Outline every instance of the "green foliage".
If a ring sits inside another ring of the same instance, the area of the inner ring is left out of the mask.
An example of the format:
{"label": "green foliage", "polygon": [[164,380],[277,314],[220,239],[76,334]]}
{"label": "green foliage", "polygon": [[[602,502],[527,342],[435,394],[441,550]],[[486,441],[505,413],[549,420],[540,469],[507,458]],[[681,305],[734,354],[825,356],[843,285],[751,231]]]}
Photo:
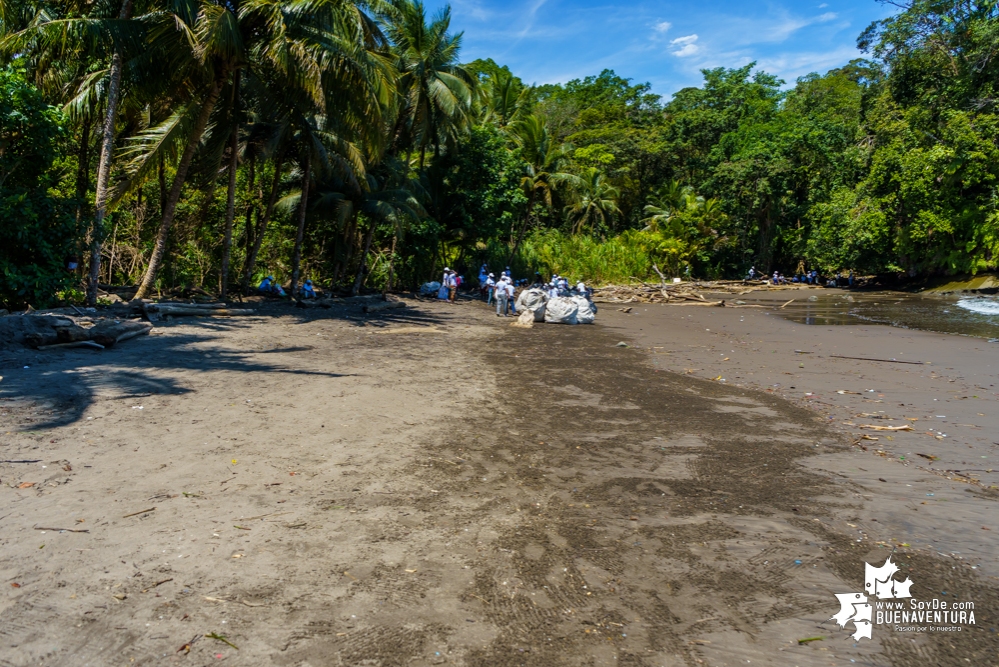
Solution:
{"label": "green foliage", "polygon": [[9,67],[0,71],[0,278],[0,302],[9,307],[20,307],[29,304],[40,308],[56,302],[59,293],[68,287],[74,277],[66,268],[66,260],[76,249],[77,230],[70,203],[48,192],[57,182],[53,164],[61,149],[66,135],[63,116],[56,109],[46,104],[38,90],[28,84],[22,72]]}
{"label": "green foliage", "polygon": [[[793,271],[802,264],[827,273],[846,269],[874,273],[971,273],[996,270],[999,253],[999,60],[993,56],[999,32],[999,3],[915,0],[865,31],[857,43],[872,58],[801,78],[791,86],[754,66],[703,70],[703,84],[677,91],[668,101],[610,70],[563,84],[530,86],[492,58],[460,63],[461,34],[451,33],[449,8],[430,14],[421,0],[300,5],[282,1],[233,7],[200,0],[168,6],[134,5],[135,19],[119,20],[116,4],[50,5],[41,14],[11,13],[0,51],[27,71],[5,70],[0,160],[2,299],[18,304],[76,298],[79,280],[62,269],[67,254],[82,254],[95,196],[96,166],[113,52],[123,54],[122,92],[111,169],[112,203],[106,219],[101,281],[134,282],[162,257],[156,288],[219,287],[226,262],[229,285],[272,273],[285,281],[294,273],[343,289],[416,286],[450,264],[470,276],[481,261],[519,274],[553,271],[598,282],[657,279],[652,265],[673,276],[742,276],[747,269]],[[235,191],[228,189],[235,140]]]}

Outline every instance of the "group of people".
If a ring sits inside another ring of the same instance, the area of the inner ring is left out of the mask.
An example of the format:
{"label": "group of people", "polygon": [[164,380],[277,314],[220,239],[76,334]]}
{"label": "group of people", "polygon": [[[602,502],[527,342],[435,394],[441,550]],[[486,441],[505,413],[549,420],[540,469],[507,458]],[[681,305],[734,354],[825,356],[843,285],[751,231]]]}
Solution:
{"label": "group of people", "polygon": [[[786,278],[783,273],[776,271],[768,278],[763,274],[759,274],[759,279],[765,280],[774,285],[782,285],[790,283],[820,285],[822,280],[817,270],[805,271],[799,266],[799,271],[790,279]],[[840,271],[833,278],[829,278],[824,284],[828,287],[846,286],[853,287],[855,279],[854,273],[851,269],[845,277]],[[748,270],[747,280],[756,280],[758,275],[755,266]]]}
{"label": "group of people", "polygon": [[[262,294],[281,297],[285,297],[286,293],[280,284],[276,282],[273,275],[269,275],[262,280],[257,289]],[[299,296],[304,299],[308,299],[317,298],[317,293],[314,285],[311,279],[307,279],[302,285],[299,291]]]}
{"label": "group of people", "polygon": [[438,298],[441,300],[446,300],[452,303],[456,302],[457,291],[463,282],[463,277],[449,267],[445,267],[444,270],[440,288],[438,292]]}

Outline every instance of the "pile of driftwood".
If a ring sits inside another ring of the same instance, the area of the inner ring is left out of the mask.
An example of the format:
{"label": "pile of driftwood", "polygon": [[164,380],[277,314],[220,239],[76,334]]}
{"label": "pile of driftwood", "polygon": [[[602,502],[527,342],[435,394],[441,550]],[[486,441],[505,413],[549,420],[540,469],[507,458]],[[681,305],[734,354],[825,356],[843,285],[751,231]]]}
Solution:
{"label": "pile of driftwood", "polygon": [[149,333],[152,328],[150,323],[134,320],[100,319],[95,322],[92,318],[76,318],[40,315],[28,316],[11,316],[5,320],[15,317],[34,318],[29,331],[23,334],[23,344],[28,347],[41,350],[64,348],[87,347],[97,349],[105,349],[132,338]]}
{"label": "pile of driftwood", "polygon": [[712,300],[706,297],[705,292],[713,295],[726,294],[737,296],[760,290],[788,290],[802,289],[804,286],[771,286],[764,281],[736,280],[669,282],[661,273],[662,280],[660,284],[641,282],[629,285],[615,285],[594,289],[593,301],[599,303],[618,304],[641,303],[664,303],[678,305],[720,306],[739,307],[767,307],[758,305],[731,304],[722,299]]}

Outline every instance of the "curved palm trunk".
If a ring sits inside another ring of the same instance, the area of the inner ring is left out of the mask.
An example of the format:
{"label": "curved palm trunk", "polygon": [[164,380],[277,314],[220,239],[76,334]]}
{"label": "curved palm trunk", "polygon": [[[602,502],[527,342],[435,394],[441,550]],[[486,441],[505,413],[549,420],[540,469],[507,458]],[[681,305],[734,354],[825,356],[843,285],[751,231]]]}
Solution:
{"label": "curved palm trunk", "polygon": [[[115,126],[119,103],[123,63],[123,56],[120,48],[116,48],[112,57],[107,105],[103,127],[101,152],[98,168],[95,201],[95,213],[90,252],[90,272],[87,289],[87,304],[92,307],[96,305],[104,231],[103,223],[106,212],[109,190],[108,186],[115,133]],[[123,0],[119,18],[126,19],[130,17],[132,5],[131,0]]]}
{"label": "curved palm trunk", "polygon": [[282,166],[280,158],[275,162],[275,172],[268,202],[263,215],[259,218],[252,245],[246,259],[243,274],[242,291],[248,292],[259,251],[271,216],[276,203],[280,185]]}
{"label": "curved palm trunk", "polygon": [[366,235],[362,252],[359,268],[351,291],[352,297],[357,295],[363,283],[367,267],[367,257],[369,253],[375,229],[375,223],[372,221]]}
{"label": "curved palm trunk", "polygon": [[[235,213],[235,201],[236,181],[238,162],[238,125],[234,123],[230,141],[230,158],[226,216],[223,240],[223,254],[221,268],[221,283],[220,298],[224,300],[227,296],[231,253],[233,224]],[[235,85],[238,89],[239,72],[235,74]]]}
{"label": "curved palm trunk", "polygon": [[307,154],[305,159],[302,192],[300,200],[299,219],[293,258],[292,276],[290,290],[290,294],[293,299],[297,292],[303,241],[307,210],[308,194],[310,185],[311,169],[311,156]]}
{"label": "curved palm trunk", "polygon": [[161,264],[183,186],[192,160],[207,126],[212,112],[221,92],[222,85],[225,78],[224,74],[216,79],[205,100],[178,166],[174,181],[167,199],[152,255],[138,290],[134,298],[139,299],[147,297],[154,287]]}

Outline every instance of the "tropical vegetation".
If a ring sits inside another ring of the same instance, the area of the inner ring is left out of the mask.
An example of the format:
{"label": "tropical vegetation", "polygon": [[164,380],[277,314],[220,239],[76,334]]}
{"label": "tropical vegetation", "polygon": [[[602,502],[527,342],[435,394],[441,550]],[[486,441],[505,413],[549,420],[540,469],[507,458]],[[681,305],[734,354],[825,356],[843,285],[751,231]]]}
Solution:
{"label": "tropical vegetation", "polygon": [[330,290],[413,288],[450,264],[471,275],[483,261],[522,274],[554,271],[597,282],[654,278],[653,265],[671,276],[740,277],[753,265],[760,271],[844,270],[909,277],[995,270],[999,253],[999,58],[999,1],[911,0],[890,18],[872,24],[857,40],[864,59],[789,84],[751,65],[705,70],[702,85],[678,91],[667,100],[609,70],[563,84],[532,86],[492,60],[461,61],[462,35],[451,31],[449,9],[432,14],[416,0],[0,0],[0,299],[8,308],[85,300],[95,304],[102,285],[135,285],[138,297],[197,287],[226,296],[247,292],[269,273],[293,290],[307,278]]}

